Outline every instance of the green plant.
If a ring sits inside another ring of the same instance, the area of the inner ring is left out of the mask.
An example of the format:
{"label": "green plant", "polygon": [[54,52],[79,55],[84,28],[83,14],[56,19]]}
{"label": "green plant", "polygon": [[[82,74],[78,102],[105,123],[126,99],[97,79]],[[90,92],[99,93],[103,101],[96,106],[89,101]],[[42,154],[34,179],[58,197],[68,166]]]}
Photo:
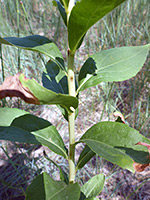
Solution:
{"label": "green plant", "polygon": [[[137,171],[142,171],[145,167],[149,165],[149,147],[150,141],[135,130],[124,124],[122,116],[115,122],[99,122],[93,126],[83,134],[79,141],[75,142],[75,120],[78,113],[78,106],[80,93],[84,90],[103,82],[123,81],[135,76],[144,64],[149,51],[150,45],[114,48],[102,51],[90,56],[85,62],[77,74],[74,64],[75,54],[82,43],[88,29],[104,16],[126,0],[96,0],[97,1],[87,0],[76,1],[74,0],[57,0],[53,2],[58,8],[67,28],[68,34],[68,63],[66,68],[63,57],[57,46],[53,42],[44,36],[34,35],[21,38],[12,37],[0,38],[0,43],[38,52],[45,55],[50,59],[46,64],[42,77],[43,87],[33,79],[27,79],[24,75],[19,73],[12,77],[8,77],[0,87],[0,98],[11,97],[21,97],[25,102],[38,105],[43,104],[53,104],[57,105],[68,122],[69,134],[69,149],[67,149],[60,135],[54,126],[47,121],[22,110],[13,108],[0,108],[0,139],[26,143],[37,144],[48,146],[52,151],[68,160],[69,166],[69,174],[67,174],[56,164],[60,172],[60,177],[61,181],[54,181],[46,172],[36,177],[26,191],[26,199],[44,199],[72,199],[76,200],[89,199],[96,199],[96,197],[103,189],[105,178],[103,174],[96,175],[81,187],[75,181],[76,172],[80,169],[96,154],[117,165],[132,172]],[[85,147],[81,153],[77,163],[75,163],[75,148],[78,143],[86,143]]]}

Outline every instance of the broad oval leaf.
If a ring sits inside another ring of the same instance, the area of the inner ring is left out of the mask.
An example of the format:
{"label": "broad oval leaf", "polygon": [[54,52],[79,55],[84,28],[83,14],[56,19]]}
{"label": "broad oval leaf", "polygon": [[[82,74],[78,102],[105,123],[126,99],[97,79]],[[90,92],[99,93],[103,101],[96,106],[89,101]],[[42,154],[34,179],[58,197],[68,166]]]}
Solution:
{"label": "broad oval leaf", "polygon": [[99,20],[123,2],[126,0],[106,0],[108,1],[102,0],[82,0],[78,2],[77,2],[75,6],[73,8],[70,15],[69,19],[68,28],[68,32],[69,46],[71,50],[72,54],[74,54],[84,36],[90,27],[96,23]]}
{"label": "broad oval leaf", "polygon": [[81,153],[77,163],[76,170],[81,169],[95,154],[87,145],[86,145]]}
{"label": "broad oval leaf", "polygon": [[90,87],[94,86],[102,82],[124,81],[136,75],[144,64],[149,51],[150,46],[149,44],[147,45],[142,46],[126,47],[114,48],[102,51],[93,55],[89,57],[82,67],[79,74],[79,85],[78,92]]}
{"label": "broad oval leaf", "polygon": [[133,172],[134,172],[134,168],[133,165],[134,161],[138,163],[145,164],[150,162],[149,157],[148,150],[145,148],[139,145],[134,145],[140,142],[144,142],[150,144],[150,140],[141,135],[138,131],[134,129],[129,127],[125,124],[117,122],[101,122],[91,127],[81,138],[79,142],[83,142],[87,144],[91,150],[104,158],[109,161],[113,163],[118,165],[124,169],[127,169]]}
{"label": "broad oval leaf", "polygon": [[14,37],[7,37],[1,38],[0,36],[0,43],[3,44],[14,46],[25,49],[38,52],[44,54],[49,57],[56,62],[60,64],[59,59],[56,58],[63,58],[61,53],[58,48],[52,41],[47,38],[43,36],[37,35],[33,35],[29,36],[20,38]]}
{"label": "broad oval leaf", "polygon": [[27,189],[26,194],[26,200],[79,200],[80,194],[80,188],[78,184],[78,183],[67,185],[62,181],[54,181],[48,174],[44,172],[44,173],[36,177]]}
{"label": "broad oval leaf", "polygon": [[105,180],[105,176],[102,174],[98,174],[100,175],[97,175],[93,177],[81,187],[81,192],[83,192],[83,193],[86,197],[87,198],[93,198],[100,194],[100,193],[103,189]]}
{"label": "broad oval leaf", "polygon": [[0,140],[7,140],[17,142],[34,144],[47,146],[48,147],[53,151],[58,154],[66,158],[67,158],[67,150],[61,137],[55,127],[49,122],[48,121],[30,114],[30,113],[14,108],[0,108]]}

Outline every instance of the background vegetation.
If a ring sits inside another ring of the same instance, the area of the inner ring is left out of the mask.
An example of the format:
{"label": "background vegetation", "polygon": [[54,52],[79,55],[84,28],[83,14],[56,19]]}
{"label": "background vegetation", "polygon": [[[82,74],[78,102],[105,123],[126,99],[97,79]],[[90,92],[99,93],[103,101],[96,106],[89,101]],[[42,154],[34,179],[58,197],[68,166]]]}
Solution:
{"label": "background vegetation", "polygon": [[[135,77],[128,81],[121,83],[107,83],[88,89],[81,94],[81,104],[80,108],[81,112],[78,117],[76,129],[77,133],[77,137],[81,137],[88,126],[102,120],[110,120],[114,119],[113,112],[117,110],[121,112],[125,117],[127,123],[132,127],[137,129],[145,136],[150,137],[150,65],[150,59],[148,59],[143,68]],[[76,62],[77,70],[81,67],[88,54],[94,53],[100,50],[121,46],[132,45],[142,45],[150,42],[150,5],[149,0],[128,0],[115,10],[100,21],[90,29],[81,47],[76,56]],[[31,34],[38,34],[43,35],[53,40],[59,47],[64,57],[66,57],[67,49],[66,30],[61,19],[56,7],[54,7],[51,0],[25,0],[21,1],[17,0],[0,0],[0,35],[4,37],[11,36],[17,36],[22,37]],[[48,156],[56,161],[64,170],[68,170],[68,166],[62,158],[56,156],[51,152],[38,146],[14,144],[1,141],[0,152],[0,199],[7,199],[15,200],[24,199],[24,190],[34,177],[43,170],[49,172],[52,177],[57,179],[58,175],[55,166],[44,157],[43,150],[45,150]],[[113,199],[117,200],[122,199],[143,199],[145,200],[150,198],[150,180],[149,182],[150,175],[148,171],[141,174],[132,174],[117,167],[96,156],[84,168],[78,172],[78,177],[82,177],[82,183],[92,175],[102,172],[107,176],[107,183],[102,194],[99,199]],[[3,45],[0,49],[0,83],[2,83],[5,77],[15,74],[20,71],[24,73],[28,77],[35,77],[40,83],[40,78],[47,58],[35,53],[28,51],[21,50]],[[0,101],[0,106],[20,107],[47,119],[56,126],[61,133],[66,142],[68,142],[66,126],[66,121],[63,120],[60,113],[56,107],[52,106],[41,106],[40,108],[35,106],[29,106],[16,99],[6,99],[6,101]],[[98,160],[98,165],[95,164],[95,160]],[[79,145],[79,149],[84,148]]]}

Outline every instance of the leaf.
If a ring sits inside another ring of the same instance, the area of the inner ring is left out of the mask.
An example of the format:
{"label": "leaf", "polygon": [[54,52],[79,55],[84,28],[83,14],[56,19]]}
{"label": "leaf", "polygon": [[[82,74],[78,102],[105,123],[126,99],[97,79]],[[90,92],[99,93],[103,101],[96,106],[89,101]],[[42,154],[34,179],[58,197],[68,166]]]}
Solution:
{"label": "leaf", "polygon": [[96,154],[86,145],[82,152],[81,153],[77,163],[76,170],[81,169],[92,157]]}
{"label": "leaf", "polygon": [[25,111],[14,108],[0,108],[0,140],[7,140],[17,142],[34,144],[47,146],[48,147],[53,151],[58,154],[66,158],[67,158],[67,151],[63,141],[61,137],[55,127],[56,126],[52,126],[52,124],[45,120],[41,118],[39,118]]}
{"label": "leaf", "polygon": [[45,88],[40,85],[33,79],[32,80],[28,79],[24,79],[23,75],[21,75],[20,78],[20,80],[24,87],[27,87],[34,95],[40,102],[40,104],[53,104],[57,105],[57,104],[61,106],[67,110],[68,112],[72,112],[72,108],[76,109],[78,105],[78,99],[72,96],[71,96],[64,94],[58,94],[52,91]]}
{"label": "leaf", "polygon": [[62,5],[59,0],[56,0],[57,5],[60,13],[66,26],[67,26],[67,15],[65,9]]}
{"label": "leaf", "polygon": [[30,90],[22,85],[19,79],[20,73],[19,73],[14,76],[9,76],[11,77],[6,78],[2,85],[0,87],[0,99],[2,99],[9,96],[10,97],[18,97],[22,98],[25,102],[33,104],[40,104],[39,100],[32,94]]}
{"label": "leaf", "polygon": [[[42,77],[42,82],[44,87],[56,93],[67,94],[68,94],[68,83],[66,74],[64,70],[59,67],[56,63],[50,60],[46,65],[46,70],[43,72]],[[61,64],[64,66],[64,63]]]}
{"label": "leaf", "polygon": [[59,59],[56,58],[63,58],[61,53],[60,52],[58,48],[52,41],[47,38],[43,36],[37,35],[33,35],[29,36],[20,38],[14,37],[9,37],[1,38],[0,36],[0,43],[3,44],[14,46],[25,49],[38,52],[44,54],[49,57],[53,60],[59,64],[60,64]]}
{"label": "leaf", "polygon": [[90,0],[82,0],[76,3],[76,4],[73,8],[70,15],[68,26],[68,32],[69,46],[71,50],[72,54],[74,54],[76,50],[79,46],[79,44],[90,27],[96,23],[96,22],[102,18],[107,14],[112,11],[112,10],[126,0],[106,0],[108,1],[102,0],[94,0],[96,1]]}
{"label": "leaf", "polygon": [[105,180],[105,176],[102,174],[98,174],[100,175],[97,175],[93,177],[81,187],[81,190],[86,197],[87,198],[91,198],[95,197],[100,194],[100,193],[103,189]]}
{"label": "leaf", "polygon": [[22,98],[25,102],[35,104],[53,104],[60,105],[64,108],[69,112],[72,112],[71,106],[72,107],[75,109],[77,108],[78,104],[78,99],[74,97],[67,95],[62,94],[58,94],[54,92],[43,87],[39,84],[33,79],[32,80],[28,79],[22,74],[18,74],[13,77],[12,76],[5,80],[3,84],[3,85],[0,86],[0,99],[2,99],[8,96],[10,97],[14,97],[14,96]]}
{"label": "leaf", "polygon": [[31,184],[27,189],[26,194],[26,200],[65,200],[71,200],[71,199],[75,200],[79,200],[80,194],[80,188],[78,184],[77,183],[73,184],[67,185],[62,181],[54,181],[48,174],[44,172],[44,173],[36,177]]}
{"label": "leaf", "polygon": [[[140,172],[144,171],[146,167],[147,168],[149,165],[150,167],[150,163],[146,164],[140,164],[135,162],[133,166],[134,166],[135,171]],[[149,154],[149,161],[150,159],[150,144],[148,144],[143,142],[139,142],[135,145],[142,145],[146,147],[147,147]]]}
{"label": "leaf", "polygon": [[69,0],[60,0],[61,4],[66,5],[68,8]]}
{"label": "leaf", "polygon": [[82,67],[79,74],[79,85],[78,92],[90,87],[94,86],[102,82],[124,81],[136,75],[144,64],[146,60],[147,54],[148,54],[150,45],[148,44],[149,45],[130,47],[126,47],[114,48],[102,51],[93,55],[89,57]]}
{"label": "leaf", "polygon": [[138,145],[134,145],[140,142],[144,142],[150,144],[150,140],[149,140],[143,136],[137,131],[134,129],[129,127],[125,124],[117,122],[101,122],[97,124],[96,124],[89,129],[81,138],[79,142],[83,142],[87,144],[92,151],[98,154],[98,155],[111,162],[118,165],[124,169],[127,169],[134,173],[133,163],[135,162],[143,164],[148,164],[150,161],[149,159],[149,155],[146,148],[143,147],[143,148]]}
{"label": "leaf", "polygon": [[[64,94],[68,94],[68,83],[66,73],[64,69],[65,69],[64,63],[62,62],[63,69],[54,62],[50,60],[46,65],[46,70],[43,72],[42,77],[42,82],[44,87],[54,92]],[[58,107],[61,111],[66,120],[68,120],[68,114],[67,110],[62,107],[58,105]],[[78,109],[76,109],[76,118],[78,114]],[[76,84],[76,89],[77,87],[77,82]]]}

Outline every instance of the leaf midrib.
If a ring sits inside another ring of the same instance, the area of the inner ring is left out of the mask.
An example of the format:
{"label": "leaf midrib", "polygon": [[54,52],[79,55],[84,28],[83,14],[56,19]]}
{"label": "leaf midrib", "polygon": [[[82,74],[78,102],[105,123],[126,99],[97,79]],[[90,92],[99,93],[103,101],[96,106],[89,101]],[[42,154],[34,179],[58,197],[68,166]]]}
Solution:
{"label": "leaf midrib", "polygon": [[[86,198],[92,198],[94,196],[90,196],[91,193],[95,188],[96,190],[97,182],[95,182],[95,185],[93,182],[92,186],[92,187],[86,194],[83,192],[86,196]],[[93,183],[94,185],[93,187]],[[84,186],[84,185],[83,184],[83,186]]]}
{"label": "leaf midrib", "polygon": [[[90,138],[86,139],[83,139],[81,138],[80,142],[84,142],[87,143],[84,141],[92,141],[93,143],[93,141],[98,143],[103,144],[110,147],[115,149],[115,150],[120,152],[120,153],[129,157],[131,156],[129,156],[125,153],[119,149],[116,149],[115,146],[113,146],[109,144],[99,141],[95,139],[90,139],[92,138],[88,139]],[[92,151],[96,153],[94,150],[92,150]],[[91,147],[88,148],[92,149]],[[88,143],[87,145],[89,146]],[[122,145],[121,147],[123,147]],[[133,159],[132,158],[132,160],[133,160]]]}
{"label": "leaf midrib", "polygon": [[57,192],[52,196],[47,200],[50,200],[56,196],[60,193],[67,188],[67,185],[65,186],[60,190]]}
{"label": "leaf midrib", "polygon": [[[55,146],[62,151],[65,156],[66,160],[68,156],[67,156],[66,152],[61,149],[63,148],[61,148],[56,144],[43,137],[42,136],[37,134],[34,132],[30,132],[22,128],[14,126],[9,126],[12,127],[13,127],[21,130],[34,135],[45,140],[46,141],[53,144]],[[39,140],[38,142],[40,143]],[[9,127],[8,125],[7,127]]]}

